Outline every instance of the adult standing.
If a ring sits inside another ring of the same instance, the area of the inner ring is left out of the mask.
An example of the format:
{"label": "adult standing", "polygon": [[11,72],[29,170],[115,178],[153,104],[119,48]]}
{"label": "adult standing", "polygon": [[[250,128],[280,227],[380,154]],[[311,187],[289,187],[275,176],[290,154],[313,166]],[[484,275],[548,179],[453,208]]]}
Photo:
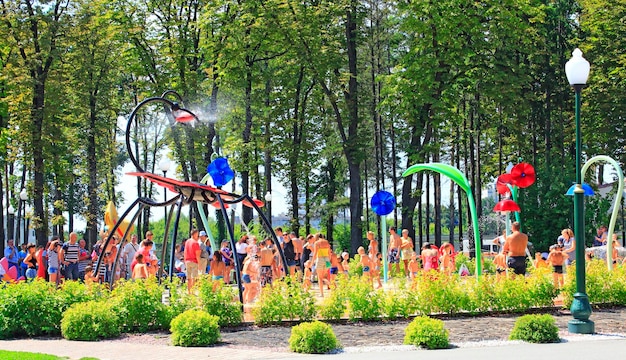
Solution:
{"label": "adult standing", "polygon": [[509,268],[513,269],[514,273],[518,275],[525,275],[526,271],[526,251],[528,243],[528,236],[520,231],[520,223],[515,221],[512,225],[512,234],[507,237],[504,246],[504,253],[509,256],[507,264]]}
{"label": "adult standing", "polygon": [[288,275],[293,275],[295,272],[296,263],[295,256],[295,251],[294,244],[292,240],[291,236],[287,235],[289,236],[284,237],[283,246],[283,252],[287,263],[286,266],[288,267],[289,271]]}
{"label": "adult standing", "polygon": [[248,237],[247,235],[243,235],[235,245],[236,257],[237,255],[238,262],[237,267],[238,265],[240,272],[243,268],[243,264],[245,259],[247,255],[247,251],[248,243],[247,244]]}
{"label": "adult standing", "polygon": [[9,267],[15,267],[18,271],[19,273],[18,262],[18,250],[14,244],[14,239],[9,239],[7,242],[7,246],[4,250],[4,257],[7,259]]}
{"label": "adult standing", "polygon": [[594,240],[592,246],[595,247],[602,246],[607,244],[608,234],[608,230],[606,226],[602,225],[597,230],[597,234],[594,238]]}
{"label": "adult standing", "polygon": [[208,235],[204,230],[199,232],[199,244],[201,251],[201,255],[199,265],[199,274],[202,275],[206,274],[209,261],[210,253],[210,247],[208,247],[207,243]]}
{"label": "adult standing", "polygon": [[561,236],[557,239],[557,243],[563,245],[563,249],[562,252],[567,255],[566,265],[570,265],[575,259],[575,255],[576,241],[575,242],[574,234],[572,230],[568,228],[569,229],[562,229]]}
{"label": "adult standing", "polygon": [[310,234],[308,234],[305,241],[304,242],[301,259],[301,269],[304,273],[304,271],[305,266],[304,263],[310,259],[313,250],[314,242],[314,235]]}
{"label": "adult standing", "polygon": [[85,277],[85,273],[87,266],[90,266],[92,262],[91,257],[89,253],[86,248],[86,242],[83,238],[79,242],[79,260],[78,265],[79,279],[84,282]]}
{"label": "adult standing", "polygon": [[23,262],[27,267],[25,274],[27,280],[34,280],[37,274],[37,266],[38,262],[35,254],[36,250],[36,245],[30,242],[26,247],[27,254]]}
{"label": "adult standing", "polygon": [[73,232],[69,234],[69,241],[62,246],[60,253],[60,258],[65,268],[65,278],[68,280],[79,280],[79,272],[78,268],[79,256],[80,248],[77,242],[77,234]]}
{"label": "adult standing", "polygon": [[59,237],[53,237],[49,247],[48,248],[48,267],[47,269],[49,277],[49,281],[54,283],[58,285],[58,280],[59,266],[61,261],[60,254],[61,247]]}
{"label": "adult standing", "polygon": [[314,245],[313,256],[314,261],[317,275],[320,292],[321,297],[324,297],[323,289],[325,284],[330,287],[330,283],[328,279],[329,272],[328,271],[331,265],[330,257],[331,247],[329,242],[324,238],[322,233],[316,235],[317,239]]}
{"label": "adult standing", "polygon": [[409,276],[408,263],[410,259],[411,261],[411,256],[414,252],[413,241],[409,236],[409,232],[407,229],[403,229],[401,239],[401,260],[403,261],[405,276]]}
{"label": "adult standing", "polygon": [[390,236],[389,246],[388,253],[388,260],[389,264],[395,264],[397,274],[400,273],[400,268],[399,264],[400,260],[400,249],[402,242],[401,238],[397,233],[396,228],[392,226],[389,230]]}
{"label": "adult standing", "polygon": [[368,253],[371,259],[375,260],[376,258],[377,260],[378,248],[378,242],[375,238],[375,235],[373,231],[368,231],[367,234],[367,238],[369,242],[368,249]]}
{"label": "adult standing", "polygon": [[125,279],[131,279],[133,274],[131,269],[131,265],[139,248],[138,239],[137,235],[133,234],[131,237],[131,241],[125,244],[121,254],[121,257],[124,264],[123,264],[125,271]]}
{"label": "adult standing", "polygon": [[291,232],[290,235],[292,242],[294,246],[295,256],[296,265],[295,270],[299,272],[298,278],[301,280],[302,272],[302,268],[303,264],[302,260],[303,248],[303,241],[301,237],[296,236],[295,232]]}
{"label": "adult standing", "polygon": [[198,270],[201,257],[201,249],[199,243],[199,231],[196,229],[192,229],[191,233],[191,237],[185,242],[184,251],[184,258],[185,264],[187,271],[187,278],[188,292],[191,293],[191,291],[199,274],[198,275]]}

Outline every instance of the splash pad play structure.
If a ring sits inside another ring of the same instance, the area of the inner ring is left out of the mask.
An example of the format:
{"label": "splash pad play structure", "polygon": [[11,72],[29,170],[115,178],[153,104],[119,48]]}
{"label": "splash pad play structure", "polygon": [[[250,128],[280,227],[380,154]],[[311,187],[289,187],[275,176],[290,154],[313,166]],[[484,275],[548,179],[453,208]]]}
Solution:
{"label": "splash pad play structure", "polygon": [[[197,203],[206,231],[210,233],[207,217],[203,205],[210,205],[225,213],[229,207],[235,204],[239,204],[253,209],[259,217],[261,223],[278,250],[281,260],[286,263],[282,250],[268,220],[260,209],[265,205],[262,201],[253,198],[247,194],[239,194],[223,190],[219,188],[227,183],[235,176],[228,166],[227,159],[220,157],[216,158],[208,167],[209,174],[202,180],[207,183],[209,175],[213,180],[215,186],[191,181],[182,181],[148,172],[141,165],[131,143],[131,133],[139,124],[137,117],[139,111],[151,105],[161,105],[163,114],[171,126],[190,126],[201,121],[193,112],[184,108],[181,97],[173,91],[168,91],[157,97],[152,97],[144,100],[135,107],[128,118],[125,136],[127,152],[137,171],[125,175],[140,177],[149,181],[160,187],[170,191],[176,195],[168,200],[160,202],[150,198],[142,197],[137,198],[121,215],[110,230],[101,248],[107,248],[114,235],[119,234],[121,239],[127,239],[132,229],[128,224],[133,224],[137,219],[140,213],[147,207],[170,207],[165,224],[165,228],[161,258],[162,262],[157,276],[160,280],[163,275],[163,265],[168,247],[170,251],[169,265],[168,269],[170,280],[172,279],[175,259],[175,246],[179,241],[178,232],[182,207]],[[234,225],[227,216],[223,216],[231,248],[235,250]],[[241,278],[239,259],[234,256],[236,279],[239,291],[239,300],[243,303],[243,290]],[[94,270],[94,274],[98,274],[100,269],[104,264],[104,250],[99,257]],[[174,102],[165,97],[172,94],[178,98],[179,102]],[[113,267],[117,267],[121,251],[118,252]],[[112,276],[108,283],[113,287],[114,280]]]}

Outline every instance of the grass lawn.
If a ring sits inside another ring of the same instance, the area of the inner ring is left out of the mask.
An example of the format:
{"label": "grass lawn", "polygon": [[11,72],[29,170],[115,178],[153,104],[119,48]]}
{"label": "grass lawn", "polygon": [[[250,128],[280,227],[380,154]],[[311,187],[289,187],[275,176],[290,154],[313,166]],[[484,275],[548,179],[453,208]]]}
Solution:
{"label": "grass lawn", "polygon": [[[65,360],[69,358],[65,357],[59,357],[52,355],[45,354],[39,353],[21,352],[17,351],[10,351],[0,350],[0,359],[7,360]],[[84,357],[79,360],[99,360],[94,358],[88,358]]]}

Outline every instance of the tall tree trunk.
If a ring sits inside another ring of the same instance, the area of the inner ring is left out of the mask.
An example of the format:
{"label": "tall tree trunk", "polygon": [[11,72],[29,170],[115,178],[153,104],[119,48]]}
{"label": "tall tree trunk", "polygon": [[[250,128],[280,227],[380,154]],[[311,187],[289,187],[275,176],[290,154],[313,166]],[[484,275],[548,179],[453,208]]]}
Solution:
{"label": "tall tree trunk", "polygon": [[349,169],[351,234],[351,252],[356,253],[359,246],[361,247],[363,240],[361,216],[363,211],[362,206],[362,186],[360,166],[362,162],[362,155],[358,143],[358,128],[360,121],[358,115],[357,50],[357,27],[356,25],[357,7],[360,3],[356,0],[351,0],[350,7],[346,15],[346,32],[348,63],[348,67],[350,76],[348,84],[348,90],[345,94],[349,117],[348,141],[344,146]]}
{"label": "tall tree trunk", "polygon": [[43,134],[42,132],[44,116],[45,83],[47,76],[42,70],[38,72],[41,76],[38,76],[35,80],[31,116],[33,125],[31,129],[31,139],[33,155],[33,173],[34,183],[33,186],[34,214],[37,221],[34,225],[35,229],[35,234],[37,241],[37,245],[45,246],[47,242],[47,216],[44,211],[44,196],[45,178],[44,180],[45,171],[43,151],[44,147],[42,138]]}
{"label": "tall tree trunk", "polygon": [[[245,195],[250,193],[249,169],[250,163],[250,156],[248,148],[248,145],[251,141],[251,133],[253,117],[252,110],[252,71],[253,61],[248,54],[246,55],[246,62],[247,68],[245,76],[245,125],[242,133],[243,145],[242,161],[244,167],[241,172],[242,185],[242,191]],[[242,222],[247,225],[252,219],[252,209],[244,206],[242,209]]]}
{"label": "tall tree trunk", "polygon": [[87,165],[88,169],[88,176],[89,180],[88,185],[88,197],[86,233],[86,241],[90,249],[96,242],[98,237],[97,222],[99,212],[98,199],[97,171],[96,136],[96,101],[94,97],[90,95],[89,104],[90,111],[89,122],[89,130],[87,136],[87,152],[89,160]]}

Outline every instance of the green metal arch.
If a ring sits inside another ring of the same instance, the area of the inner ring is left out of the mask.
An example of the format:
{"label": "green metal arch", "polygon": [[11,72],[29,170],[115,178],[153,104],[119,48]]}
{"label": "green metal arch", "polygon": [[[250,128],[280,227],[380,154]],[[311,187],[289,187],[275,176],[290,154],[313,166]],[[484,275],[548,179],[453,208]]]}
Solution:
{"label": "green metal arch", "polygon": [[480,237],[478,218],[477,211],[470,184],[468,180],[463,173],[456,168],[450,165],[442,163],[425,163],[423,164],[415,164],[408,168],[401,176],[405,177],[421,171],[433,171],[446,176],[459,185],[465,192],[467,196],[473,225],[475,244],[476,270],[476,277],[479,278],[482,273],[482,262],[481,255],[482,241]]}
{"label": "green metal arch", "polygon": [[617,217],[619,210],[619,206],[622,200],[622,196],[624,188],[624,177],[623,172],[618,162],[609,156],[603,155],[599,155],[591,158],[584,164],[581,170],[581,176],[583,180],[587,171],[591,165],[597,162],[606,162],[611,164],[616,169],[618,177],[618,190],[616,194],[612,213],[609,225],[607,243],[607,265],[609,270],[612,270],[613,266],[612,252],[613,248],[612,237],[617,219]]}

